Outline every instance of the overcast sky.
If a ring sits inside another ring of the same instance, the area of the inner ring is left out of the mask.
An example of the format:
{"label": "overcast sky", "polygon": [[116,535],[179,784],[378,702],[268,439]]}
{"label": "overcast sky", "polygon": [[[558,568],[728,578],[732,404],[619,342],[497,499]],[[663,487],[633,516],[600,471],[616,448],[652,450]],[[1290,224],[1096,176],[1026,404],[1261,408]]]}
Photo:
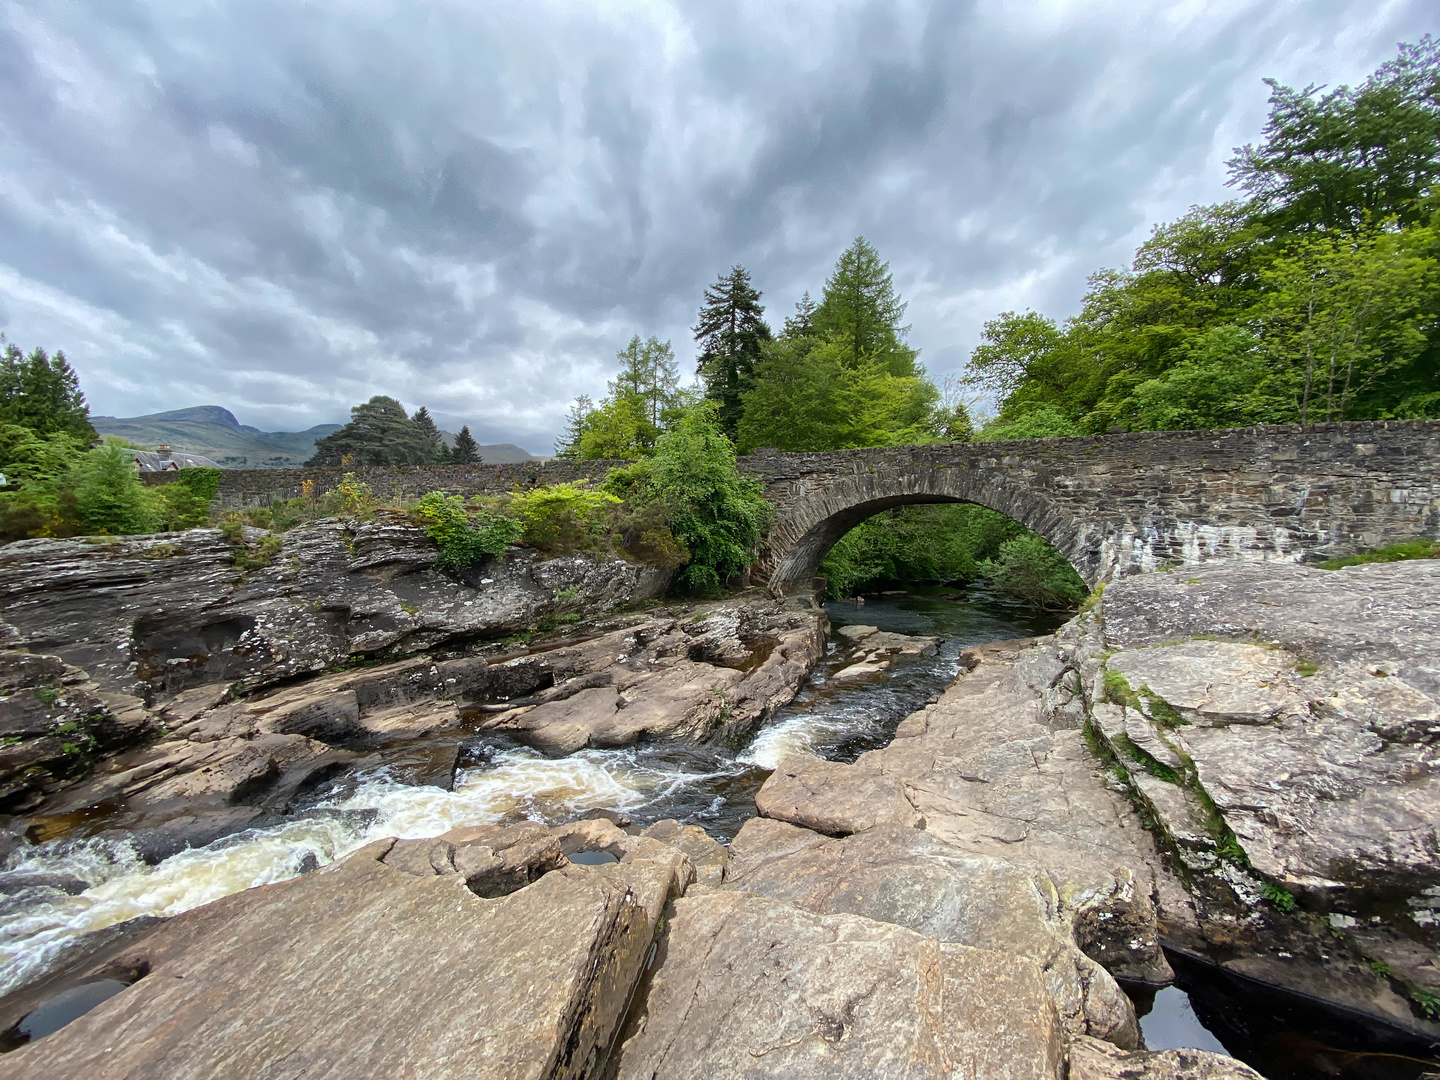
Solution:
{"label": "overcast sky", "polygon": [[444,426],[546,453],[575,393],[598,395],[631,333],[669,338],[688,371],[695,353],[690,331],[703,287],[737,261],[749,268],[777,327],[804,289],[817,293],[838,252],[861,233],[891,262],[923,359],[935,377],[962,366],[986,319],[1007,308],[1073,314],[1093,269],[1125,264],[1153,224],[1227,195],[1225,161],[1236,144],[1256,139],[1266,113],[1266,75],[1292,84],[1354,82],[1440,22],[1435,0],[1330,0],[875,2],[784,0],[596,3],[484,0],[0,0],[0,327],[14,343],[66,351],[97,414],[132,415],[207,403],[228,406],[243,422],[285,431],[347,419],[347,407],[378,392],[430,408]]}

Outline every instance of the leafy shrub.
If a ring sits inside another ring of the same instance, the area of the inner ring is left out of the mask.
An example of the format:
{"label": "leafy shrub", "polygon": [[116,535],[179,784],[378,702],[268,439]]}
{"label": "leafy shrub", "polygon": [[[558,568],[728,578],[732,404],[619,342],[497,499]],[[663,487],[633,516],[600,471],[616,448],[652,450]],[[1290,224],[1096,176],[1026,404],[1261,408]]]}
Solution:
{"label": "leafy shrub", "polygon": [[521,523],[490,508],[483,507],[476,509],[474,524],[461,496],[445,496],[439,491],[428,493],[420,499],[413,511],[425,526],[428,535],[441,548],[436,568],[447,573],[460,574],[487,557],[498,557],[509,546],[519,540],[523,532]]}
{"label": "leafy shrub", "polygon": [[169,482],[149,490],[158,524],[163,532],[204,526],[210,519],[210,504],[217,493],[222,469],[192,467],[183,469]]}
{"label": "leafy shrub", "polygon": [[1260,890],[1261,896],[1270,903],[1279,911],[1285,914],[1293,914],[1297,909],[1297,902],[1294,896],[1281,886],[1266,882],[1261,885]]}
{"label": "leafy shrub", "polygon": [[997,587],[1008,594],[1044,609],[1070,608],[1086,598],[1089,591],[1073,568],[1055,549],[1038,536],[1029,533],[1001,544],[997,559],[982,564],[982,569]]}
{"label": "leafy shrub", "polygon": [[325,494],[323,502],[326,511],[332,515],[352,517],[366,517],[376,509],[377,502],[369,485],[357,480],[354,473],[346,472],[338,486]]}
{"label": "leafy shrub", "polygon": [[689,553],[670,530],[664,506],[655,498],[640,498],[642,492],[636,492],[632,498],[621,503],[614,516],[612,543],[619,547],[625,555],[639,562],[669,570],[683,566],[689,559]]}
{"label": "leafy shrub", "polygon": [[117,535],[152,532],[157,522],[151,501],[135,470],[132,458],[116,445],[106,445],[86,453],[71,472],[77,517],[90,532]]}
{"label": "leafy shrub", "polygon": [[523,526],[523,539],[526,544],[551,554],[562,554],[606,548],[621,499],[605,490],[594,489],[584,482],[555,484],[511,495],[508,511]]}
{"label": "leafy shrub", "polygon": [[680,578],[681,586],[698,593],[716,593],[728,578],[743,571],[753,561],[755,549],[768,524],[771,511],[758,482],[738,474],[733,445],[719,429],[716,404],[707,401],[688,408],[657,441],[654,456],[631,467],[608,486],[638,488],[636,499],[642,502],[647,491],[664,507],[672,534],[690,553],[690,562]]}

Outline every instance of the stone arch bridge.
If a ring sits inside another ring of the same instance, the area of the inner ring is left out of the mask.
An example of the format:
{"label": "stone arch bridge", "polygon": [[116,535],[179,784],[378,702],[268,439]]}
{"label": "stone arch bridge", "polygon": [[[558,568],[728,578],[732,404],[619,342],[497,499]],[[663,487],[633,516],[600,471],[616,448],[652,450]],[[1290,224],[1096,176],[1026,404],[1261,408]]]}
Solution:
{"label": "stone arch bridge", "polygon": [[[972,502],[1002,512],[1042,535],[1064,554],[1092,587],[1121,574],[1214,559],[1310,561],[1420,537],[1440,538],[1440,421],[1430,420],[1126,434],[1076,438],[898,447],[802,454],[760,452],[740,459],[740,468],[761,482],[776,514],[751,579],[779,591],[807,590],[824,552],[850,528],[881,510],[912,503]],[[433,489],[466,496],[599,477],[623,462],[538,460],[517,464],[355,469],[381,498],[416,497]],[[343,469],[273,469],[223,472],[217,497],[220,509],[241,509],[336,487]],[[174,482],[175,472],[145,476],[147,483]]]}
{"label": "stone arch bridge", "polygon": [[808,589],[821,558],[846,531],[879,511],[906,504],[968,502],[998,510],[1037,532],[1062,552],[1091,587],[1118,576],[1168,565],[1194,564],[1214,559],[1312,561],[1417,538],[1440,538],[1440,421],[1401,421],[1176,432],[1150,432],[1091,437],[885,448],[801,454],[761,452],[740,460],[742,469],[762,482],[776,515],[751,579],[779,592]]}

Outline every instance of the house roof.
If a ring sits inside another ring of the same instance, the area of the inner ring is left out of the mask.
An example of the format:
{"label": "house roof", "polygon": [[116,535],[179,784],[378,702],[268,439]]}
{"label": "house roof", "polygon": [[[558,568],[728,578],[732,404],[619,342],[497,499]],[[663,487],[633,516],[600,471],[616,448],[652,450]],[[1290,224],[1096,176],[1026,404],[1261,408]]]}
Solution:
{"label": "house roof", "polygon": [[162,455],[158,453],[127,448],[126,452],[134,456],[139,472],[160,472],[190,467],[222,468],[218,463],[204,456],[173,451]]}

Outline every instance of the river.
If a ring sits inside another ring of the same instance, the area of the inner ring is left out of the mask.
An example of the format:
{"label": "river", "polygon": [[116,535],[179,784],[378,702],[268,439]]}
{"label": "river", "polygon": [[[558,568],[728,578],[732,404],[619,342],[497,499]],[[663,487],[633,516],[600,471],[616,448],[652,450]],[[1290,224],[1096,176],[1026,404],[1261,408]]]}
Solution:
{"label": "river", "polygon": [[[473,735],[464,745],[454,790],[418,785],[393,769],[346,776],[316,791],[281,825],[242,832],[147,866],[129,842],[109,831],[103,818],[86,820],[76,830],[14,855],[0,879],[0,994],[40,975],[76,936],[141,915],[173,915],[246,888],[278,881],[337,859],[380,836],[426,837],[463,825],[527,818],[555,824],[595,809],[620,810],[640,826],[670,817],[701,825],[722,842],[731,839],[754,812],[754,794],[783,755],[804,749],[841,761],[887,742],[900,721],[940,693],[958,672],[958,653],[970,644],[1051,632],[1063,618],[1008,605],[981,589],[966,594],[890,595],[827,605],[832,631],[828,652],[793,703],[780,711],[743,746],[650,745],[618,750],[585,750],[558,760],[494,735]],[[889,678],[873,682],[832,684],[828,677],[845,663],[834,628],[857,623],[943,639],[937,655],[898,666]]]}

